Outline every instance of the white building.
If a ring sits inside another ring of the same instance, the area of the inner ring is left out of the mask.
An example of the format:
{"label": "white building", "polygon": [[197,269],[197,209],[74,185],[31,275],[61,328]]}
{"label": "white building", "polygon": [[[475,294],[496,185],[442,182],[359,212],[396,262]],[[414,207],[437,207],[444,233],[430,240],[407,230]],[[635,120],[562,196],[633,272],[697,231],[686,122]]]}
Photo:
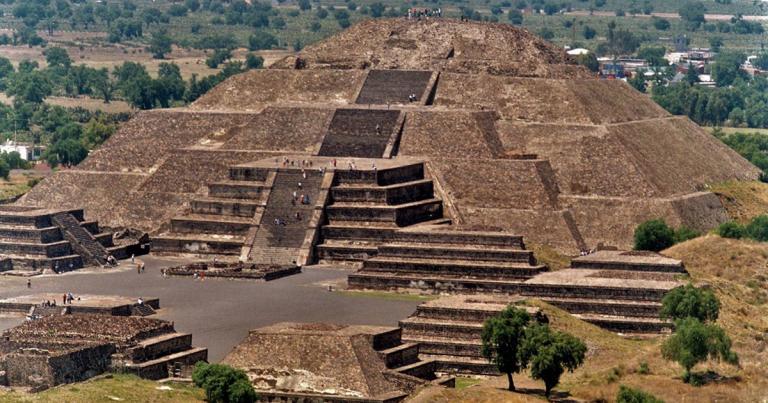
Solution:
{"label": "white building", "polygon": [[9,139],[4,144],[0,145],[0,152],[5,153],[9,153],[15,151],[19,153],[21,158],[25,160],[29,161],[31,156],[30,151],[31,151],[31,147],[27,145],[23,145],[18,143],[16,143]]}

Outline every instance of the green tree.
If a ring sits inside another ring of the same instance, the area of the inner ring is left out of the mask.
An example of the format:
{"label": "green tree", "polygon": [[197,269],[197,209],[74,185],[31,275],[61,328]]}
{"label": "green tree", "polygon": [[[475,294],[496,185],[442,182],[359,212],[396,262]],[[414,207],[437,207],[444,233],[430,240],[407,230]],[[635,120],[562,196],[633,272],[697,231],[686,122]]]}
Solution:
{"label": "green tree", "polygon": [[523,15],[519,10],[515,9],[510,9],[508,12],[508,19],[511,24],[516,25],[522,25],[524,19]]}
{"label": "green tree", "polygon": [[270,49],[275,46],[277,46],[277,38],[267,32],[263,31],[257,31],[249,37],[249,50],[253,51],[255,50]]}
{"label": "green tree", "polygon": [[637,227],[634,234],[634,250],[640,250],[659,251],[668,248],[674,244],[674,231],[661,218],[644,222]]}
{"label": "green tree", "polygon": [[761,215],[752,219],[745,229],[746,235],[750,238],[759,241],[764,242],[768,241],[768,215]]}
{"label": "green tree", "polygon": [[203,362],[198,362],[191,376],[195,385],[204,389],[206,393],[206,398],[209,402],[216,403],[248,403],[257,401],[257,396],[246,374],[242,371],[223,364],[210,364]]}
{"label": "green tree", "polygon": [[510,306],[498,315],[487,319],[483,325],[482,338],[482,355],[497,366],[500,372],[507,374],[509,391],[514,391],[515,387],[512,374],[522,371],[527,365],[520,352],[525,334],[525,329],[531,319],[529,314],[524,310]]}
{"label": "green tree", "polygon": [[702,2],[698,1],[688,1],[682,5],[678,12],[681,18],[686,24],[689,30],[697,30],[705,21],[705,16],[706,8]]}
{"label": "green tree", "polygon": [[4,57],[0,57],[0,90],[6,89],[7,82],[6,84],[6,78],[12,75],[15,71],[13,66],[10,60]]}
{"label": "green tree", "polygon": [[125,99],[129,101],[134,106],[140,109],[151,109],[154,105],[155,97],[153,91],[153,86],[151,78],[143,65],[132,62],[126,62],[121,65],[116,67],[113,74],[117,77],[117,86]]}
{"label": "green tree", "polygon": [[311,5],[309,0],[299,0],[298,3],[299,8],[303,11],[309,10],[311,9]]}
{"label": "green tree", "polygon": [[88,148],[92,149],[106,141],[116,130],[116,125],[104,121],[103,119],[92,118],[89,122],[84,125],[83,130],[83,137],[85,144]]}
{"label": "green tree", "polygon": [[744,54],[740,52],[729,51],[725,51],[718,54],[711,68],[711,73],[713,79],[719,87],[731,86],[736,80],[738,78],[746,78],[746,73],[741,70],[741,65],[746,58]]}
{"label": "green tree", "polygon": [[69,166],[76,165],[87,157],[88,151],[78,139],[69,138],[53,143],[46,151],[45,158],[50,165],[55,167],[59,164],[63,164]]}
{"label": "green tree", "polygon": [[645,77],[644,73],[646,72],[643,70],[637,70],[633,76],[626,81],[634,88],[639,91],[645,93],[647,86]]}
{"label": "green tree", "polygon": [[655,17],[652,17],[653,24],[655,29],[659,30],[663,30],[664,31],[669,29],[670,27],[670,23],[667,19]]}
{"label": "green tree", "polygon": [[599,69],[599,63],[595,54],[591,52],[590,53],[582,54],[576,56],[577,63],[585,67],[589,70],[596,73]]}
{"label": "green tree", "polygon": [[680,226],[677,230],[674,231],[674,242],[679,243],[699,237],[701,233],[697,231],[684,226]]}
{"label": "green tree", "polygon": [[685,80],[688,84],[692,85],[698,82],[699,82],[699,78],[698,73],[696,69],[693,65],[694,64],[689,63],[687,69],[686,73]]}
{"label": "green tree", "polygon": [[10,168],[8,164],[4,158],[0,158],[0,175],[3,179],[8,180],[10,172]]}
{"label": "green tree", "polygon": [[740,239],[745,236],[745,227],[734,221],[727,221],[727,222],[720,224],[716,230],[716,233],[720,236],[724,238]]}
{"label": "green tree", "polygon": [[643,391],[638,389],[634,389],[623,385],[620,385],[619,391],[616,398],[616,403],[664,403],[664,401],[655,397],[649,393]]}
{"label": "green tree", "polygon": [[666,53],[666,48],[662,46],[656,46],[648,45],[640,48],[637,54],[638,57],[647,61],[652,66],[666,66],[670,63],[663,57]]}
{"label": "green tree", "polygon": [[718,319],[720,303],[712,291],[707,289],[697,288],[690,284],[675,288],[667,293],[662,300],[662,308],[660,312],[660,318],[676,320],[689,317],[693,317],[702,322],[714,322]]}
{"label": "green tree", "polygon": [[248,69],[259,69],[263,67],[264,61],[263,57],[256,55],[252,53],[248,53],[246,56],[246,60],[245,64]]}
{"label": "green tree", "polygon": [[38,70],[25,72],[21,71],[13,74],[7,82],[6,94],[16,97],[16,101],[37,104],[42,103],[45,98],[52,94],[53,88],[52,84],[48,77],[45,73]]}
{"label": "green tree", "polygon": [[529,362],[531,378],[543,380],[545,384],[545,395],[549,397],[553,388],[558,384],[561,376],[566,370],[572,372],[582,364],[585,358],[587,347],[582,341],[569,334],[550,330],[548,325],[537,324],[527,328],[521,350],[522,362]]}
{"label": "green tree", "polygon": [[719,326],[712,324],[705,324],[693,317],[689,317],[675,322],[675,333],[664,342],[661,349],[662,355],[665,359],[677,362],[685,369],[683,380],[687,383],[691,381],[691,369],[696,365],[709,359],[716,360],[722,360],[730,364],[738,365],[738,355],[731,350],[731,340]]}
{"label": "green tree", "polygon": [[206,60],[206,65],[211,68],[218,68],[219,65],[232,57],[232,52],[228,49],[216,49],[213,54],[210,55]]}
{"label": "green tree", "polygon": [[46,61],[49,68],[55,68],[57,67],[65,69],[69,69],[71,65],[72,61],[65,48],[58,47],[48,47],[43,53],[45,57]]}
{"label": "green tree", "polygon": [[165,30],[160,30],[155,32],[150,40],[150,46],[146,49],[153,54],[153,58],[158,59],[164,59],[166,53],[170,53],[172,49],[172,41]]}
{"label": "green tree", "polygon": [[94,70],[90,77],[92,88],[99,93],[105,103],[110,103],[113,97],[114,92],[117,87],[117,83],[113,80],[106,67],[101,69],[97,70]]}

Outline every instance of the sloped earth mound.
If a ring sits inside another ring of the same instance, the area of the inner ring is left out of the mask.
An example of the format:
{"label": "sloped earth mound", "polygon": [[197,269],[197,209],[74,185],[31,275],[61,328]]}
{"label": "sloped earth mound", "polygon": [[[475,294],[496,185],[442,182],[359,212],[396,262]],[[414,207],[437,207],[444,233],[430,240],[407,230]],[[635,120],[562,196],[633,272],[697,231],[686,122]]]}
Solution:
{"label": "sloped earth mound", "polygon": [[[555,329],[568,332],[582,339],[588,346],[587,358],[584,365],[573,373],[566,373],[554,393],[554,400],[614,401],[620,385],[625,385],[644,390],[668,402],[697,401],[759,402],[765,400],[768,389],[768,347],[768,243],[725,239],[710,234],[675,246],[661,253],[667,256],[683,260],[694,284],[711,286],[722,304],[718,324],[726,330],[740,359],[740,368],[713,362],[695,366],[694,372],[714,371],[719,379],[700,387],[693,387],[681,381],[682,368],[661,358],[660,347],[666,337],[641,340],[626,339],[579,320],[561,310],[536,301],[532,303],[541,307]],[[543,394],[543,383],[519,374],[514,380],[521,393],[506,392],[506,376],[494,378],[460,390],[442,390],[430,388],[413,398],[412,402],[477,402],[506,401],[517,402],[540,401]],[[642,362],[646,362],[651,373],[641,374],[638,370]]]}

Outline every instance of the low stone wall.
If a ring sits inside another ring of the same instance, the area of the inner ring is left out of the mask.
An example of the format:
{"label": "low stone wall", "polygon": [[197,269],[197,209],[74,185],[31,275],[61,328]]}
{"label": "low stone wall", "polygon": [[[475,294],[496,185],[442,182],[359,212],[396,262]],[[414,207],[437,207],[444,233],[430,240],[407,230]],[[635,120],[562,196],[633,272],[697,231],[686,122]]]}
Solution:
{"label": "low stone wall", "polygon": [[159,252],[188,253],[209,253],[225,255],[240,255],[243,244],[242,241],[228,240],[227,239],[202,241],[198,240],[192,240],[184,238],[175,238],[167,236],[165,237],[157,237],[152,240],[152,251]]}
{"label": "low stone wall", "polygon": [[301,273],[300,267],[296,266],[283,266],[261,265],[236,263],[232,264],[219,263],[211,266],[205,263],[197,263],[188,265],[174,267],[166,269],[166,274],[180,276],[191,276],[203,274],[207,277],[251,279],[269,281],[290,275]]}
{"label": "low stone wall", "polygon": [[581,260],[573,260],[571,263],[571,268],[578,269],[612,270],[634,271],[653,272],[680,273],[687,273],[682,265],[670,265],[650,264],[634,263],[608,262]]}
{"label": "low stone wall", "polygon": [[58,228],[53,227],[47,228],[21,228],[7,227],[5,228],[0,228],[0,238],[9,239],[32,241],[43,243],[49,243],[62,240],[61,234]]}
{"label": "low stone wall", "polygon": [[171,227],[173,232],[182,233],[213,233],[236,234],[244,235],[251,226],[251,222],[211,221],[198,221],[181,217],[179,218],[173,218],[171,221]]}
{"label": "low stone wall", "polygon": [[552,284],[533,284],[527,283],[522,285],[521,295],[542,298],[550,297],[577,298],[585,298],[599,300],[604,299],[627,300],[650,301],[660,301],[667,291],[660,289],[619,287],[590,286]]}
{"label": "low stone wall", "polygon": [[192,343],[192,334],[186,334],[178,333],[168,337],[163,340],[148,345],[138,346],[127,351],[127,356],[135,362],[143,362],[155,359],[160,357],[189,349]]}
{"label": "low stone wall", "polygon": [[472,248],[461,249],[450,246],[436,246],[428,248],[421,248],[417,246],[403,245],[392,245],[386,244],[378,247],[379,255],[386,256],[433,258],[448,258],[466,260],[476,260],[495,261],[514,262],[531,264],[535,264],[535,260],[531,251],[519,250],[507,250]]}

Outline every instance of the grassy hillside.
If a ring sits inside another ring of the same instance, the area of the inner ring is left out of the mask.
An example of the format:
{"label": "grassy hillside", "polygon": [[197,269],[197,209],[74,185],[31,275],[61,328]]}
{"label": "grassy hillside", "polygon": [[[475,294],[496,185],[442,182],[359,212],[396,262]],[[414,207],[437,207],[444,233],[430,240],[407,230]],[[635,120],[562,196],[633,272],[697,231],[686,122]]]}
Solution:
{"label": "grassy hillside", "polygon": [[[668,402],[691,401],[725,401],[758,402],[768,398],[768,369],[765,365],[768,360],[768,243],[723,239],[712,234],[677,245],[661,253],[684,261],[694,283],[711,286],[722,303],[719,325],[726,329],[741,360],[740,368],[710,362],[693,368],[696,372],[714,371],[719,378],[699,388],[684,384],[680,378],[682,371],[677,364],[665,361],[661,356],[660,349],[664,336],[643,340],[626,339],[574,318],[565,312],[540,302],[532,302],[544,310],[549,317],[554,328],[566,331],[584,340],[589,348],[586,364],[572,374],[565,374],[557,391],[560,398],[568,397],[590,401],[614,401],[619,385],[626,385],[645,390]],[[524,393],[512,393],[505,391],[506,377],[498,377],[461,390],[441,390],[430,388],[413,400],[417,402],[474,402],[509,401],[516,402],[541,401],[543,384],[518,374],[514,381]],[[646,375],[639,371],[640,363],[646,363],[650,371]]]}
{"label": "grassy hillside", "polygon": [[203,402],[205,394],[202,390],[185,384],[172,383],[162,384],[152,381],[144,380],[131,375],[114,375],[76,384],[58,387],[36,394],[29,394],[0,391],[0,403],[12,402],[71,403],[84,403],[118,401],[128,403],[172,403]]}
{"label": "grassy hillside", "polygon": [[729,216],[740,223],[747,224],[754,216],[768,213],[768,184],[761,182],[752,182],[732,181],[713,185],[710,190],[719,196]]}

